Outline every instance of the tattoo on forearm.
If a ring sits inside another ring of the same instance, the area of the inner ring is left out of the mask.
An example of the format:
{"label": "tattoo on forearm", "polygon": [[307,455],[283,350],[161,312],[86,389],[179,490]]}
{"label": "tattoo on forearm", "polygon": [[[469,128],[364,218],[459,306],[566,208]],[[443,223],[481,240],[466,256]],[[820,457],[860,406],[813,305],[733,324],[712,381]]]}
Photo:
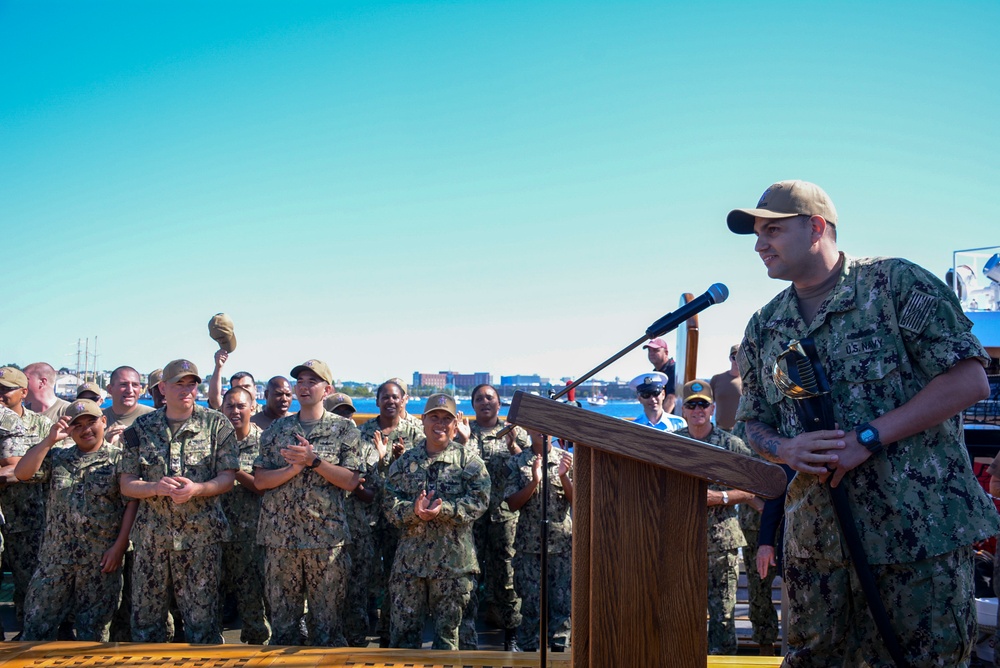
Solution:
{"label": "tattoo on forearm", "polygon": [[777,462],[781,461],[778,455],[779,436],[776,430],[769,426],[759,421],[751,421],[746,424],[746,432],[751,446],[766,459],[770,461]]}

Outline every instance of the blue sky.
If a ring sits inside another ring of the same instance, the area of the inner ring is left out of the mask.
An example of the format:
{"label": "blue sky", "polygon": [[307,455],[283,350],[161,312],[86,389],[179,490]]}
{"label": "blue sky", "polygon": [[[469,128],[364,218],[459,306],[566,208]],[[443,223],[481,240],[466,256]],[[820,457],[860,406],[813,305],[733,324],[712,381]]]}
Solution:
{"label": "blue sky", "polygon": [[[233,316],[239,343],[226,372],[247,368],[261,378],[285,372],[306,358],[324,358],[341,379],[369,380],[443,369],[577,376],[635,339],[686,292],[700,294],[715,281],[729,285],[731,299],[702,313],[701,376],[721,371],[750,314],[786,285],[767,278],[748,238],[730,234],[723,221],[730,208],[753,205],[770,182],[794,177],[818,182],[830,193],[840,213],[839,246],[852,255],[904,255],[943,276],[954,249],[998,244],[1000,55],[995,45],[1000,9],[997,2],[907,3],[443,2],[0,2],[0,217],[7,272],[2,361],[74,364],[77,339],[98,336],[103,368],[129,363],[146,372],[180,356],[208,369],[214,348],[205,324],[219,310]],[[638,350],[601,375],[629,377],[649,367]]]}

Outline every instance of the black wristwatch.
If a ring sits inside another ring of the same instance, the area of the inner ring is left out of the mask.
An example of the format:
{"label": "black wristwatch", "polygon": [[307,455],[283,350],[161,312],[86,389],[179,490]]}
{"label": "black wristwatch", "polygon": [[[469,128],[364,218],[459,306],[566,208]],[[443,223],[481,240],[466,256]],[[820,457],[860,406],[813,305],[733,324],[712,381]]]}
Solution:
{"label": "black wristwatch", "polygon": [[858,441],[873,454],[877,454],[883,451],[884,447],[880,440],[879,434],[878,430],[868,423],[863,423],[855,427]]}
{"label": "black wristwatch", "polygon": [[322,462],[322,460],[318,457],[316,457],[313,461],[307,468],[313,470],[319,467]]}

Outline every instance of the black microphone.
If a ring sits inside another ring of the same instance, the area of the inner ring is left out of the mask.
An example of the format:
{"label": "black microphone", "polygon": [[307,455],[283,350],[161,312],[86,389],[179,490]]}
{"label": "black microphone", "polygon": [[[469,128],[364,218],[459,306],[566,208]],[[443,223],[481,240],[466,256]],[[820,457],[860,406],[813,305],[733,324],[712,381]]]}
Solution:
{"label": "black microphone", "polygon": [[648,339],[652,339],[674,330],[683,322],[714,304],[723,302],[729,297],[729,289],[723,284],[715,282],[705,293],[689,302],[675,311],[665,315],[648,327],[645,333]]}

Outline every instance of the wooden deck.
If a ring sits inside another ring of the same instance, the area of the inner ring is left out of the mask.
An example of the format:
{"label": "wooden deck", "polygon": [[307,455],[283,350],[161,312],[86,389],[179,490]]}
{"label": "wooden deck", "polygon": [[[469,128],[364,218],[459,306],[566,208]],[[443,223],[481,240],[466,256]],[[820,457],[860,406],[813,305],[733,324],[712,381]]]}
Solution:
{"label": "wooden deck", "polygon": [[[232,645],[213,646],[180,644],[58,642],[36,643],[10,642],[0,645],[0,664],[6,666],[41,667],[94,667],[153,666],[169,668],[252,668],[261,666],[300,668],[322,667],[335,668],[524,668],[539,666],[539,653],[515,653],[491,651],[462,651],[454,652],[366,648],[329,648]],[[708,657],[708,667],[779,666],[782,658],[735,657]],[[551,668],[571,668],[571,653],[550,653],[548,664]]]}

